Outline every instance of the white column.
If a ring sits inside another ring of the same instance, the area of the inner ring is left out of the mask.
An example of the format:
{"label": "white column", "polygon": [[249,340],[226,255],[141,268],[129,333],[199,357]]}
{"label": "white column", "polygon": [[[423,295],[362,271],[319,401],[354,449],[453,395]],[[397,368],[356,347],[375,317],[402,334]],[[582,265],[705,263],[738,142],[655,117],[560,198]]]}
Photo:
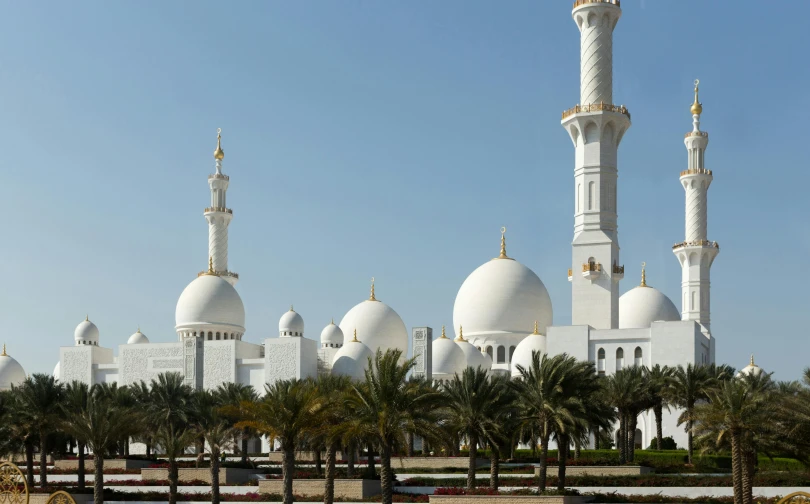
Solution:
{"label": "white column", "polygon": [[218,143],[214,155],[216,162],[216,172],[208,177],[209,186],[211,193],[211,206],[205,209],[204,215],[209,225],[208,255],[214,272],[233,285],[238,281],[238,275],[228,270],[228,228],[233,216],[232,210],[227,207],[227,201],[226,197],[229,184],[229,177],[222,173],[222,162],[224,155],[220,144],[221,138],[218,133]]}

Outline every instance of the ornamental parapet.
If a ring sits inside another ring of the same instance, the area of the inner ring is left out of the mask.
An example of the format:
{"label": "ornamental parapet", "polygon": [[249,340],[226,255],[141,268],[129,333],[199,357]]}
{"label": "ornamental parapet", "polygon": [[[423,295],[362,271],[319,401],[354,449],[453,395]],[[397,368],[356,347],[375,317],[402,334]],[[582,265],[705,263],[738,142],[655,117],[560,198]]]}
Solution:
{"label": "ornamental parapet", "polygon": [[588,112],[607,111],[620,113],[627,116],[628,120],[631,119],[631,115],[624,105],[618,105],[602,103],[593,103],[595,104],[577,105],[562,112],[562,118],[563,120],[574,114],[582,112]]}
{"label": "ornamental parapet", "polygon": [[240,276],[236,273],[228,271],[214,271],[206,270],[198,273],[198,277],[205,275],[211,275],[223,277],[230,277],[238,279]]}
{"label": "ornamental parapet", "polygon": [[216,179],[229,180],[229,176],[220,173],[217,173],[209,175],[209,179]]}
{"label": "ornamental parapet", "polygon": [[687,138],[695,136],[704,137],[708,137],[708,132],[702,131],[693,131],[685,134],[685,138]]}
{"label": "ornamental parapet", "polygon": [[680,176],[693,175],[697,175],[699,174],[712,176],[712,171],[704,168],[691,168],[693,169],[688,169],[680,172]]}
{"label": "ornamental parapet", "polygon": [[610,4],[615,6],[620,7],[620,0],[576,0],[573,4],[573,8],[575,9],[580,6],[588,4]]}
{"label": "ornamental parapet", "polygon": [[585,272],[601,272],[602,270],[602,266],[600,263],[596,262],[591,262],[587,263],[582,264],[582,271]]}
{"label": "ornamental parapet", "polygon": [[702,240],[695,240],[691,241],[686,241],[673,245],[673,250],[685,247],[705,247],[719,249],[719,245],[716,241]]}
{"label": "ornamental parapet", "polygon": [[215,212],[221,212],[231,214],[233,214],[233,210],[223,207],[209,207],[204,209],[204,213]]}
{"label": "ornamental parapet", "polygon": [[623,275],[624,273],[624,269],[625,269],[623,265],[621,266],[615,264],[612,266],[612,270],[613,274]]}

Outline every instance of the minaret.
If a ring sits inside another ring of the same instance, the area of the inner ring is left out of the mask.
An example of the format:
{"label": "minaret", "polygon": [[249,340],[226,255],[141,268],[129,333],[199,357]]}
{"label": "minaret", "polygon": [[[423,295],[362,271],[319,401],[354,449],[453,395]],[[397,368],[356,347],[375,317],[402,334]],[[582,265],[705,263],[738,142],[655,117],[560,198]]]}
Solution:
{"label": "minaret", "polygon": [[580,103],[562,114],[562,125],[570,135],[575,147],[575,221],[572,248],[572,267],[569,271],[569,279],[572,283],[572,325],[589,325],[598,329],[618,328],[619,280],[623,277],[624,269],[620,264],[617,225],[617,152],[620,141],[630,125],[630,115],[625,106],[614,104],[612,93],[612,32],[621,15],[619,0],[577,0],[574,4],[572,15],[581,33]]}
{"label": "minaret", "polygon": [[[217,146],[214,153],[216,172],[208,177],[211,194],[211,206],[204,209],[204,215],[209,225],[209,260],[211,264],[208,270],[213,270],[214,274],[222,277],[233,286],[238,280],[238,274],[228,271],[228,227],[233,216],[233,211],[226,206],[226,194],[229,184],[229,177],[222,173],[222,161],[224,157],[224,152],[221,147],[221,129],[217,129]],[[208,271],[199,274],[209,274]]]}
{"label": "minaret", "polygon": [[685,240],[673,246],[673,251],[682,266],[682,319],[695,321],[701,324],[707,333],[710,333],[710,268],[719,251],[718,243],[707,239],[707,191],[713,179],[712,171],[705,168],[704,155],[708,142],[708,133],[700,130],[700,116],[702,112],[702,105],[698,100],[699,80],[694,81],[694,101],[690,109],[693,120],[693,130],[686,133],[684,142],[688,153],[688,168],[680,173],[680,182],[685,191]]}

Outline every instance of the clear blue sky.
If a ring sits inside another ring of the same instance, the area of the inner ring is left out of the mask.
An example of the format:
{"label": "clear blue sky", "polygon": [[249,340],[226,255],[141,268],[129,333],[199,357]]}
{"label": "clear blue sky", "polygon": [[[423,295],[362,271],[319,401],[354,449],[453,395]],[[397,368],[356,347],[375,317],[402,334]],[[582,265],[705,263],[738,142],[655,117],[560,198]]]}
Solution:
{"label": "clear blue sky", "polygon": [[[263,2],[18,2],[7,4],[0,39],[0,96],[4,213],[0,260],[3,340],[28,372],[50,372],[58,358],[58,346],[73,344],[73,330],[87,312],[100,329],[102,345],[116,347],[140,326],[153,342],[174,341],[174,309],[179,293],[207,264],[207,226],[201,211],[210,202],[206,176],[212,172],[216,127],[223,127],[224,171],[231,176],[230,266],[242,276],[237,287],[246,305],[248,342],[277,335],[277,320],[292,302],[305,319],[308,338],[318,339],[321,327],[367,297],[370,277],[376,276],[378,297],[396,309],[409,327],[451,325],[456,291],[470,271],[497,254],[500,226],[508,226],[508,252],[541,276],[553,299],[555,324],[570,324],[570,287],[566,279],[573,225],[573,146],[559,123],[561,111],[578,103],[579,34],[570,16],[570,0],[298,1]],[[780,379],[795,379],[810,362],[805,279],[810,241],[807,158],[808,64],[806,28],[810,1],[758,2],[625,0],[614,40],[614,98],[632,112],[633,124],[619,148],[619,213],[621,254],[627,270],[622,292],[637,285],[641,261],[648,262],[648,281],[678,302],[681,272],[670,245],[684,239],[684,195],[677,178],[687,161],[682,135],[690,129],[691,80],[701,78],[702,128],[711,133],[706,165],[716,173],[709,195],[709,236],[722,246],[712,271],[712,318],[718,360],[742,368],[751,353]]]}

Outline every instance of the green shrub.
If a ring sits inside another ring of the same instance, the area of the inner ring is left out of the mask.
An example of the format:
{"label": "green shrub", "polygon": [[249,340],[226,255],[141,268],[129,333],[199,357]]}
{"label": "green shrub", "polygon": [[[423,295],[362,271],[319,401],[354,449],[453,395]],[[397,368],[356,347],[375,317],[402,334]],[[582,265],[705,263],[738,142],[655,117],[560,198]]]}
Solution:
{"label": "green shrub", "polygon": [[[676,443],[671,436],[667,436],[662,438],[662,450],[677,450],[678,448]],[[647,450],[657,450],[657,440],[653,439]]]}

